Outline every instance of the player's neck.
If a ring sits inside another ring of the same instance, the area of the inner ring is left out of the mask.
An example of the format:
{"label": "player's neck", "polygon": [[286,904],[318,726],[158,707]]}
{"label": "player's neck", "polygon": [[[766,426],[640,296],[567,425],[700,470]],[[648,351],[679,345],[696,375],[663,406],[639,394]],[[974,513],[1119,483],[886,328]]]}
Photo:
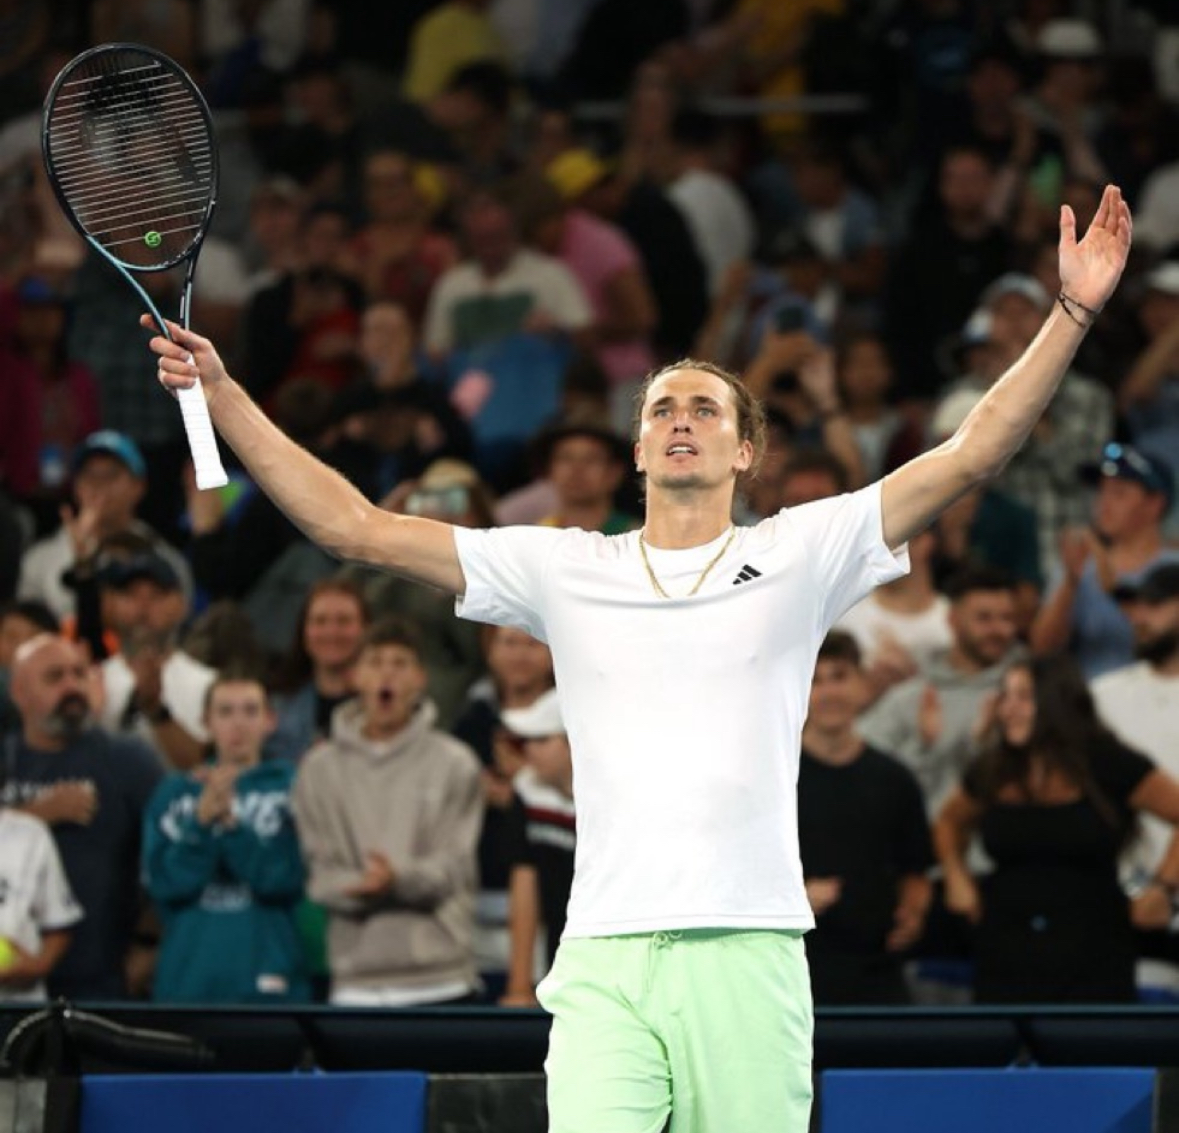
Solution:
{"label": "player's neck", "polygon": [[732,524],[732,490],[730,485],[725,493],[695,493],[690,496],[668,498],[666,494],[648,494],[643,537],[647,545],[662,549],[683,549],[708,544],[723,535]]}

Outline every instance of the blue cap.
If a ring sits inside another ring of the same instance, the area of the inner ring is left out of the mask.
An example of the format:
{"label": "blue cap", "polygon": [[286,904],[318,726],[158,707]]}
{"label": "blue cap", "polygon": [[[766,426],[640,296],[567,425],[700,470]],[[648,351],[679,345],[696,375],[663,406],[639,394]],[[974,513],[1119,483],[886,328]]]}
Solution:
{"label": "blue cap", "polygon": [[1099,463],[1085,466],[1082,471],[1085,479],[1095,483],[1104,478],[1122,479],[1137,483],[1148,492],[1162,494],[1169,507],[1174,497],[1174,479],[1170,466],[1159,457],[1128,445],[1112,442],[1104,446]]}
{"label": "blue cap", "polygon": [[138,580],[149,580],[165,591],[178,591],[182,589],[180,578],[170,562],[154,550],[148,550],[126,558],[112,557],[101,563],[97,572],[97,578],[101,585],[120,590]]}
{"label": "blue cap", "polygon": [[89,435],[75,451],[72,465],[75,475],[89,457],[96,455],[109,455],[120,461],[136,478],[145,479],[147,472],[145,460],[139,448],[133,440],[125,434],[112,430],[101,430]]}

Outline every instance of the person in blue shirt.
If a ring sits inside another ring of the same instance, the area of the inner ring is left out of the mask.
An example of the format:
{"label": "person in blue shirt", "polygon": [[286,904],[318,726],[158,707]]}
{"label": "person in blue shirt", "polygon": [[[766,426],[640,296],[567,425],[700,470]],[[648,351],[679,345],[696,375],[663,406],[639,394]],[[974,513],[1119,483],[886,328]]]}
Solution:
{"label": "person in blue shirt", "polygon": [[294,769],[287,761],[261,762],[262,745],[276,724],[265,687],[255,679],[224,672],[209,688],[204,719],[214,748],[213,759],[192,773],[171,775],[156,790],[144,818],[144,869],[146,886],[158,909],[163,931],[153,996],[158,1001],[180,1003],[304,1002],[311,997],[295,913],[304,893],[304,867],[289,805]]}

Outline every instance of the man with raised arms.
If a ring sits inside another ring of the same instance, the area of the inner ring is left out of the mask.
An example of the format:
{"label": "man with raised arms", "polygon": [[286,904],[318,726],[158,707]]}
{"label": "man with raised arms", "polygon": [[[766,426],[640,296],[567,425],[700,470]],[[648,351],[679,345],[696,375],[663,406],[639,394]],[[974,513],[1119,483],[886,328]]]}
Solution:
{"label": "man with raised arms", "polygon": [[644,528],[615,537],[573,529],[516,528],[476,531],[382,511],[279,431],[228,375],[211,342],[175,327],[175,342],[153,338],[163,384],[177,390],[201,377],[215,424],[259,484],[308,535],[338,556],[379,565],[453,592],[462,617],[519,627],[550,644],[574,765],[578,819],[575,877],[562,944],[537,997],[553,1017],[547,1066],[550,1127],[556,1133],[659,1133],[670,1118],[671,1133],[807,1128],[810,1110],[812,1009],[802,936],[813,924],[799,863],[795,797],[801,731],[816,654],[830,624],[874,587],[905,571],[905,542],[963,494],[994,477],[1032,432],[1094,317],[1117,285],[1130,247],[1131,219],[1119,190],[1111,185],[1082,241],[1067,205],[1060,217],[1060,296],[1037,338],[946,442],[858,492],[780,511],[753,527],[735,528],[731,518],[735,484],[756,465],[762,433],[762,413],[737,376],[691,360],[655,372],[641,388],[634,454],[647,483]]}

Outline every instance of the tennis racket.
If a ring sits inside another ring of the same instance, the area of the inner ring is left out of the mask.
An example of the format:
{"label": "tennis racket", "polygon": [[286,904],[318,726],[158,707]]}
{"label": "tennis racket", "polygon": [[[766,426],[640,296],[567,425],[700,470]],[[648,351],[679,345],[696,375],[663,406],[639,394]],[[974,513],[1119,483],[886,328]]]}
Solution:
{"label": "tennis racket", "polygon": [[[45,101],[42,124],[42,148],[49,180],[67,217],[87,242],[120,271],[169,339],[166,322],[134,273],[165,271],[186,262],[178,321],[187,329],[196,262],[215,207],[219,168],[211,118],[204,99],[188,75],[168,57],[144,46],[116,42],[91,49],[74,58],[55,79]],[[199,488],[213,488],[227,483],[203,392],[198,384],[177,393]]]}

